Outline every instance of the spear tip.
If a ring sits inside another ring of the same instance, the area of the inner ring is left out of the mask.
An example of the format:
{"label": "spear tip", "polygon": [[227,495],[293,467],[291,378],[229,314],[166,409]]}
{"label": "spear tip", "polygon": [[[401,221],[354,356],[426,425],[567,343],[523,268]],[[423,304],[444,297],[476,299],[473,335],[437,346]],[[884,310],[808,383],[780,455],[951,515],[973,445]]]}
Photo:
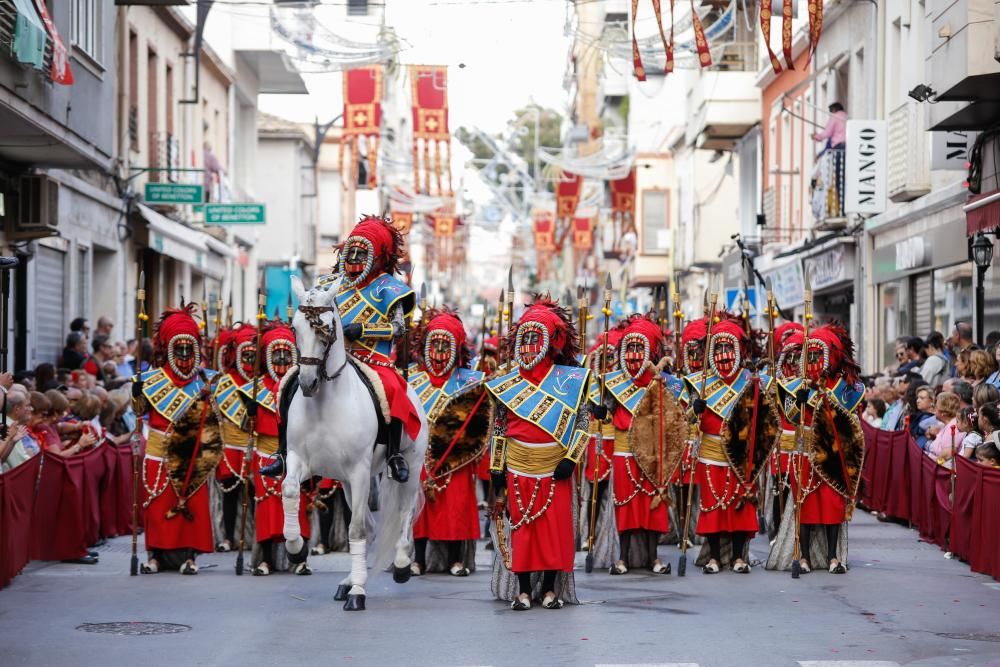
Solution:
{"label": "spear tip", "polygon": [[613,290],[613,285],[610,271],[609,271],[606,276],[605,289],[608,290]]}

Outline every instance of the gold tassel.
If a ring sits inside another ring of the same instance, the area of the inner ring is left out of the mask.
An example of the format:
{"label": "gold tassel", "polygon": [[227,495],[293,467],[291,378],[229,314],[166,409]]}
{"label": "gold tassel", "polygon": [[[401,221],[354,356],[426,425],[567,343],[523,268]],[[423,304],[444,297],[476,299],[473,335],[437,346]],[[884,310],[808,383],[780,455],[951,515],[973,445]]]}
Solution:
{"label": "gold tassel", "polygon": [[353,138],[351,144],[351,180],[352,186],[356,188],[358,180],[359,158],[359,150],[357,138]]}
{"label": "gold tassel", "polygon": [[440,197],[442,193],[441,163],[440,146],[441,141],[434,141],[434,164],[435,180],[437,188],[437,193]]}
{"label": "gold tassel", "polygon": [[371,145],[369,149],[369,166],[368,185],[370,189],[375,189],[377,186],[377,161],[379,152],[380,140],[378,133],[371,136]]}
{"label": "gold tassel", "polygon": [[423,167],[425,178],[425,183],[423,192],[426,194],[430,194],[431,179],[430,164],[431,164],[430,160],[429,139],[425,139],[423,143]]}
{"label": "gold tassel", "polygon": [[445,142],[446,150],[446,164],[445,166],[448,178],[448,195],[453,196],[454,194],[452,181],[451,162],[451,155],[450,138]]}
{"label": "gold tassel", "polygon": [[413,166],[414,188],[414,193],[420,193],[420,188],[419,167],[418,150],[419,140],[414,138],[413,145]]}

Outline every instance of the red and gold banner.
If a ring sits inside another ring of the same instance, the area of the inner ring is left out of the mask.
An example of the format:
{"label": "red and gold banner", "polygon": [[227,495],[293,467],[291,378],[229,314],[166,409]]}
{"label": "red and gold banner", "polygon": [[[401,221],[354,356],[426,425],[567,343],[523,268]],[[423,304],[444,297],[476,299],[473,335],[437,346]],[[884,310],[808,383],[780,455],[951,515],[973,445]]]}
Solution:
{"label": "red and gold banner", "polygon": [[[653,10],[666,58],[665,62],[664,73],[669,74],[674,70],[674,57],[673,53],[674,41],[674,8],[675,0],[669,0],[670,6],[670,36],[668,42],[663,26],[661,0],[651,0]],[[632,0],[632,20],[631,24],[632,32],[632,43],[634,74],[639,81],[646,81],[646,76],[645,70],[642,64],[640,51],[635,32],[636,17],[638,9],[638,0]]]}
{"label": "red and gold banner", "polygon": [[613,218],[618,222],[624,224],[627,220],[631,220],[634,215],[636,202],[635,198],[636,190],[636,170],[633,168],[626,177],[621,179],[610,182],[610,186],[612,198],[612,210]]}
{"label": "red and gold banner", "polygon": [[782,11],[782,48],[787,68],[794,71],[794,59],[792,49],[793,25],[793,0],[783,0]]}
{"label": "red and gold banner", "polygon": [[577,251],[590,251],[593,247],[593,232],[594,226],[592,217],[582,218],[578,217],[573,219],[573,248]]}
{"label": "red and gold banner", "polygon": [[760,7],[760,22],[763,39],[774,74],[782,72],[782,67],[779,60],[771,47],[771,39],[770,34],[772,13],[770,0],[763,0]]}
{"label": "red and gold banner", "polygon": [[[414,192],[432,194],[432,172],[437,195],[452,194],[450,134],[448,122],[447,69],[443,66],[432,66],[414,65],[409,67],[412,100],[414,184]],[[447,172],[447,191],[443,186],[443,175]],[[445,152],[443,165],[441,151],[443,143]],[[433,145],[433,162],[431,155],[431,145]]]}
{"label": "red and gold banner", "polygon": [[[383,86],[382,68],[379,64],[367,67],[345,71],[343,78],[344,116],[344,126],[341,147],[341,159],[342,173],[348,173],[356,184],[359,158],[359,142],[361,137],[365,137],[369,158],[368,183],[372,189],[377,185],[377,160],[382,109],[381,105]],[[345,172],[343,168],[343,155],[345,146],[350,152],[351,158],[349,171]]]}
{"label": "red and gold banner", "polygon": [[556,218],[561,220],[572,218],[575,214],[579,202],[583,180],[581,176],[564,172],[556,185]]}
{"label": "red and gold banner", "polygon": [[632,22],[631,20],[632,40],[633,63],[634,69],[634,74],[637,80],[642,81],[646,80],[645,70],[642,64],[640,52],[636,36],[635,29],[638,7],[638,0],[632,0],[631,4]]}
{"label": "red and gold banner", "polygon": [[410,212],[397,211],[391,211],[390,218],[393,225],[404,237],[408,235],[412,226],[414,213]]}
{"label": "red and gold banner", "polygon": [[453,236],[457,225],[457,220],[456,216],[449,214],[435,214],[433,217],[433,232],[435,237],[446,238]]}
{"label": "red and gold banner", "polygon": [[821,35],[823,19],[823,0],[808,0],[809,26],[810,48],[810,61],[815,52]]}
{"label": "red and gold banner", "polygon": [[533,236],[537,262],[537,280],[545,280],[548,275],[551,257],[557,251],[556,236],[556,220],[551,211],[543,210],[536,210],[533,214]]}
{"label": "red and gold banner", "polygon": [[708,67],[712,65],[712,59],[708,43],[704,33],[704,30],[699,17],[697,13],[694,0],[691,0],[691,9],[692,19],[695,35],[695,42],[699,60],[699,63],[702,68]]}

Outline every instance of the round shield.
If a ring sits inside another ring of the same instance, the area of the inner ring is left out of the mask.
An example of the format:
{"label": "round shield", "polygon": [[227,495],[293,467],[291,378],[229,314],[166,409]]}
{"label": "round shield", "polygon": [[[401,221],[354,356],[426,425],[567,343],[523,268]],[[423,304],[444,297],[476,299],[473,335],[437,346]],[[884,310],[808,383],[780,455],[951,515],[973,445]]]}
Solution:
{"label": "round shield", "polygon": [[852,504],[855,500],[860,482],[865,450],[864,436],[859,419],[825,391],[813,414],[813,427],[808,434],[806,449],[813,467],[825,482]]}
{"label": "round shield", "polygon": [[170,482],[180,500],[181,506],[212,476],[223,455],[223,446],[217,416],[208,400],[195,400],[175,424],[166,440],[167,464]]}
{"label": "round shield", "polygon": [[661,487],[667,484],[680,463],[684,452],[688,430],[688,422],[684,413],[671,392],[661,381],[655,381],[650,384],[635,410],[628,434],[628,445],[642,474],[656,485]]}
{"label": "round shield", "polygon": [[762,380],[754,379],[742,392],[723,429],[722,438],[722,446],[732,470],[742,484],[747,485],[755,480],[766,465],[770,455],[780,436],[781,428],[777,404],[773,392],[764,387]]}
{"label": "round shield", "polygon": [[[491,402],[486,399],[485,385],[477,384],[460,391],[439,409],[429,415],[429,431],[425,465],[429,477],[438,478],[475,461],[488,445],[490,428],[489,410]],[[439,456],[434,455],[435,450]]]}

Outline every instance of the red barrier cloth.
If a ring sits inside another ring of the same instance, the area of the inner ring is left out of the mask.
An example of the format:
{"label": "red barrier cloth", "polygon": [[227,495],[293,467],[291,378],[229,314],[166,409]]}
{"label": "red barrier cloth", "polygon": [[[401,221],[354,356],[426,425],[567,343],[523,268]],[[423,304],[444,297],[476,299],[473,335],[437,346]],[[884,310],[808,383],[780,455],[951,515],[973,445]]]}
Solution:
{"label": "red barrier cloth", "polygon": [[58,560],[78,558],[87,554],[86,495],[87,486],[86,470],[89,459],[104,456],[100,449],[67,458],[48,452],[43,453],[42,467],[32,519],[32,559],[47,560]]}
{"label": "red barrier cloth", "polygon": [[911,440],[909,434],[903,431],[885,432],[888,436],[884,445],[884,464],[888,470],[887,476],[884,481],[885,486],[880,494],[883,499],[883,511],[889,516],[902,519],[910,518],[911,494],[912,488],[904,482],[910,477],[910,453],[913,448],[919,449]]}
{"label": "red barrier cloth", "polygon": [[106,473],[101,486],[100,504],[101,510],[101,537],[111,537],[131,534],[132,493],[133,479],[131,444],[117,446],[109,444],[104,447],[104,457],[106,468]]}
{"label": "red barrier cloth", "polygon": [[949,543],[949,550],[963,560],[968,561],[973,539],[972,527],[974,505],[977,497],[976,488],[984,467],[960,456],[957,460],[958,474],[956,478],[955,493],[952,506],[951,527]]}
{"label": "red barrier cloth", "polygon": [[1000,470],[984,468],[978,471],[975,490],[976,499],[974,503],[972,521],[972,542],[970,546],[969,562],[973,571],[992,575],[995,579],[1000,579],[1000,509]]}
{"label": "red barrier cloth", "polygon": [[[861,425],[865,438],[866,447],[864,463],[861,474],[861,486],[859,492],[859,504],[870,510],[877,511],[883,511],[882,507],[876,506],[873,494],[875,489],[874,482],[874,473],[879,464],[879,452],[876,446],[877,430],[862,419]],[[762,7],[762,13],[766,10]]]}
{"label": "red barrier cloth", "polygon": [[41,457],[35,456],[5,474],[0,475],[0,590],[4,587],[20,572],[30,559],[31,543],[32,518],[35,496],[35,488]]}
{"label": "red barrier cloth", "polygon": [[105,456],[106,443],[102,445],[84,455],[84,501],[83,505],[84,539],[84,546],[95,545],[101,537],[102,510],[101,505],[101,491],[105,481],[107,466]]}

